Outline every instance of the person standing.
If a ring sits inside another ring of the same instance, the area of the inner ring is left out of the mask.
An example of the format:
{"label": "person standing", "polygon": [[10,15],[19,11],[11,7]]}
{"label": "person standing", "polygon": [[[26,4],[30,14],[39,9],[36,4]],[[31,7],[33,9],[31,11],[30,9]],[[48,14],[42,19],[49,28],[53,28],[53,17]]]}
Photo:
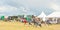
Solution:
{"label": "person standing", "polygon": [[31,24],[32,26],[31,21],[32,23],[31,19],[32,20],[30,17],[26,17],[26,19],[30,26]]}

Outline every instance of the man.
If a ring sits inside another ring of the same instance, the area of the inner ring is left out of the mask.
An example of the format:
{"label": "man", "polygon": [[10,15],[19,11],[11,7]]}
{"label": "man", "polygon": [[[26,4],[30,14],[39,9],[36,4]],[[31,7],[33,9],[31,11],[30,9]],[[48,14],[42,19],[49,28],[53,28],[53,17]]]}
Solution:
{"label": "man", "polygon": [[33,20],[34,25],[42,27],[41,26],[41,22],[38,18],[34,17]]}
{"label": "man", "polygon": [[37,20],[38,22],[38,24],[41,28],[41,21],[39,17]]}
{"label": "man", "polygon": [[32,23],[31,18],[27,17],[26,19],[30,26],[31,25],[33,25],[31,23],[31,21]]}

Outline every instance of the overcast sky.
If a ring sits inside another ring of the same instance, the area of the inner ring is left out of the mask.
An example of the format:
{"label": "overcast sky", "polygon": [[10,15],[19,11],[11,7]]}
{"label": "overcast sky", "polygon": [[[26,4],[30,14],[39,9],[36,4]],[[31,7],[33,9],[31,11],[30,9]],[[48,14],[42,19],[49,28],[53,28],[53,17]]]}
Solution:
{"label": "overcast sky", "polygon": [[47,15],[51,14],[53,12],[60,12],[60,0],[0,0],[0,16],[3,15],[19,15],[23,14],[28,15],[26,14],[31,15],[40,15],[42,11]]}

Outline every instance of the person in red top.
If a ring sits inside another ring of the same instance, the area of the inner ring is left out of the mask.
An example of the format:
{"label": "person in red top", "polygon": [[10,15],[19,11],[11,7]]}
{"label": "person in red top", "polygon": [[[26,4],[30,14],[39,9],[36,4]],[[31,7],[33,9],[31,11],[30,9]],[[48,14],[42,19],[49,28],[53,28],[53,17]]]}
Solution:
{"label": "person in red top", "polygon": [[23,18],[23,19],[24,24],[28,23],[27,22],[25,18]]}

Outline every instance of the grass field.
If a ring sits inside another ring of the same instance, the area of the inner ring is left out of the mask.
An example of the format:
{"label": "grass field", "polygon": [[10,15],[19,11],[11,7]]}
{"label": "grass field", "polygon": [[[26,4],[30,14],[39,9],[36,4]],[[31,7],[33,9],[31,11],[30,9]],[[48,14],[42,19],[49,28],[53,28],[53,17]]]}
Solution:
{"label": "grass field", "polygon": [[23,24],[25,23],[17,22],[8,22],[0,21],[0,30],[60,30],[60,24],[51,25],[47,26],[49,25],[42,25],[42,27],[36,27],[33,25],[27,25],[29,24],[25,25]]}

